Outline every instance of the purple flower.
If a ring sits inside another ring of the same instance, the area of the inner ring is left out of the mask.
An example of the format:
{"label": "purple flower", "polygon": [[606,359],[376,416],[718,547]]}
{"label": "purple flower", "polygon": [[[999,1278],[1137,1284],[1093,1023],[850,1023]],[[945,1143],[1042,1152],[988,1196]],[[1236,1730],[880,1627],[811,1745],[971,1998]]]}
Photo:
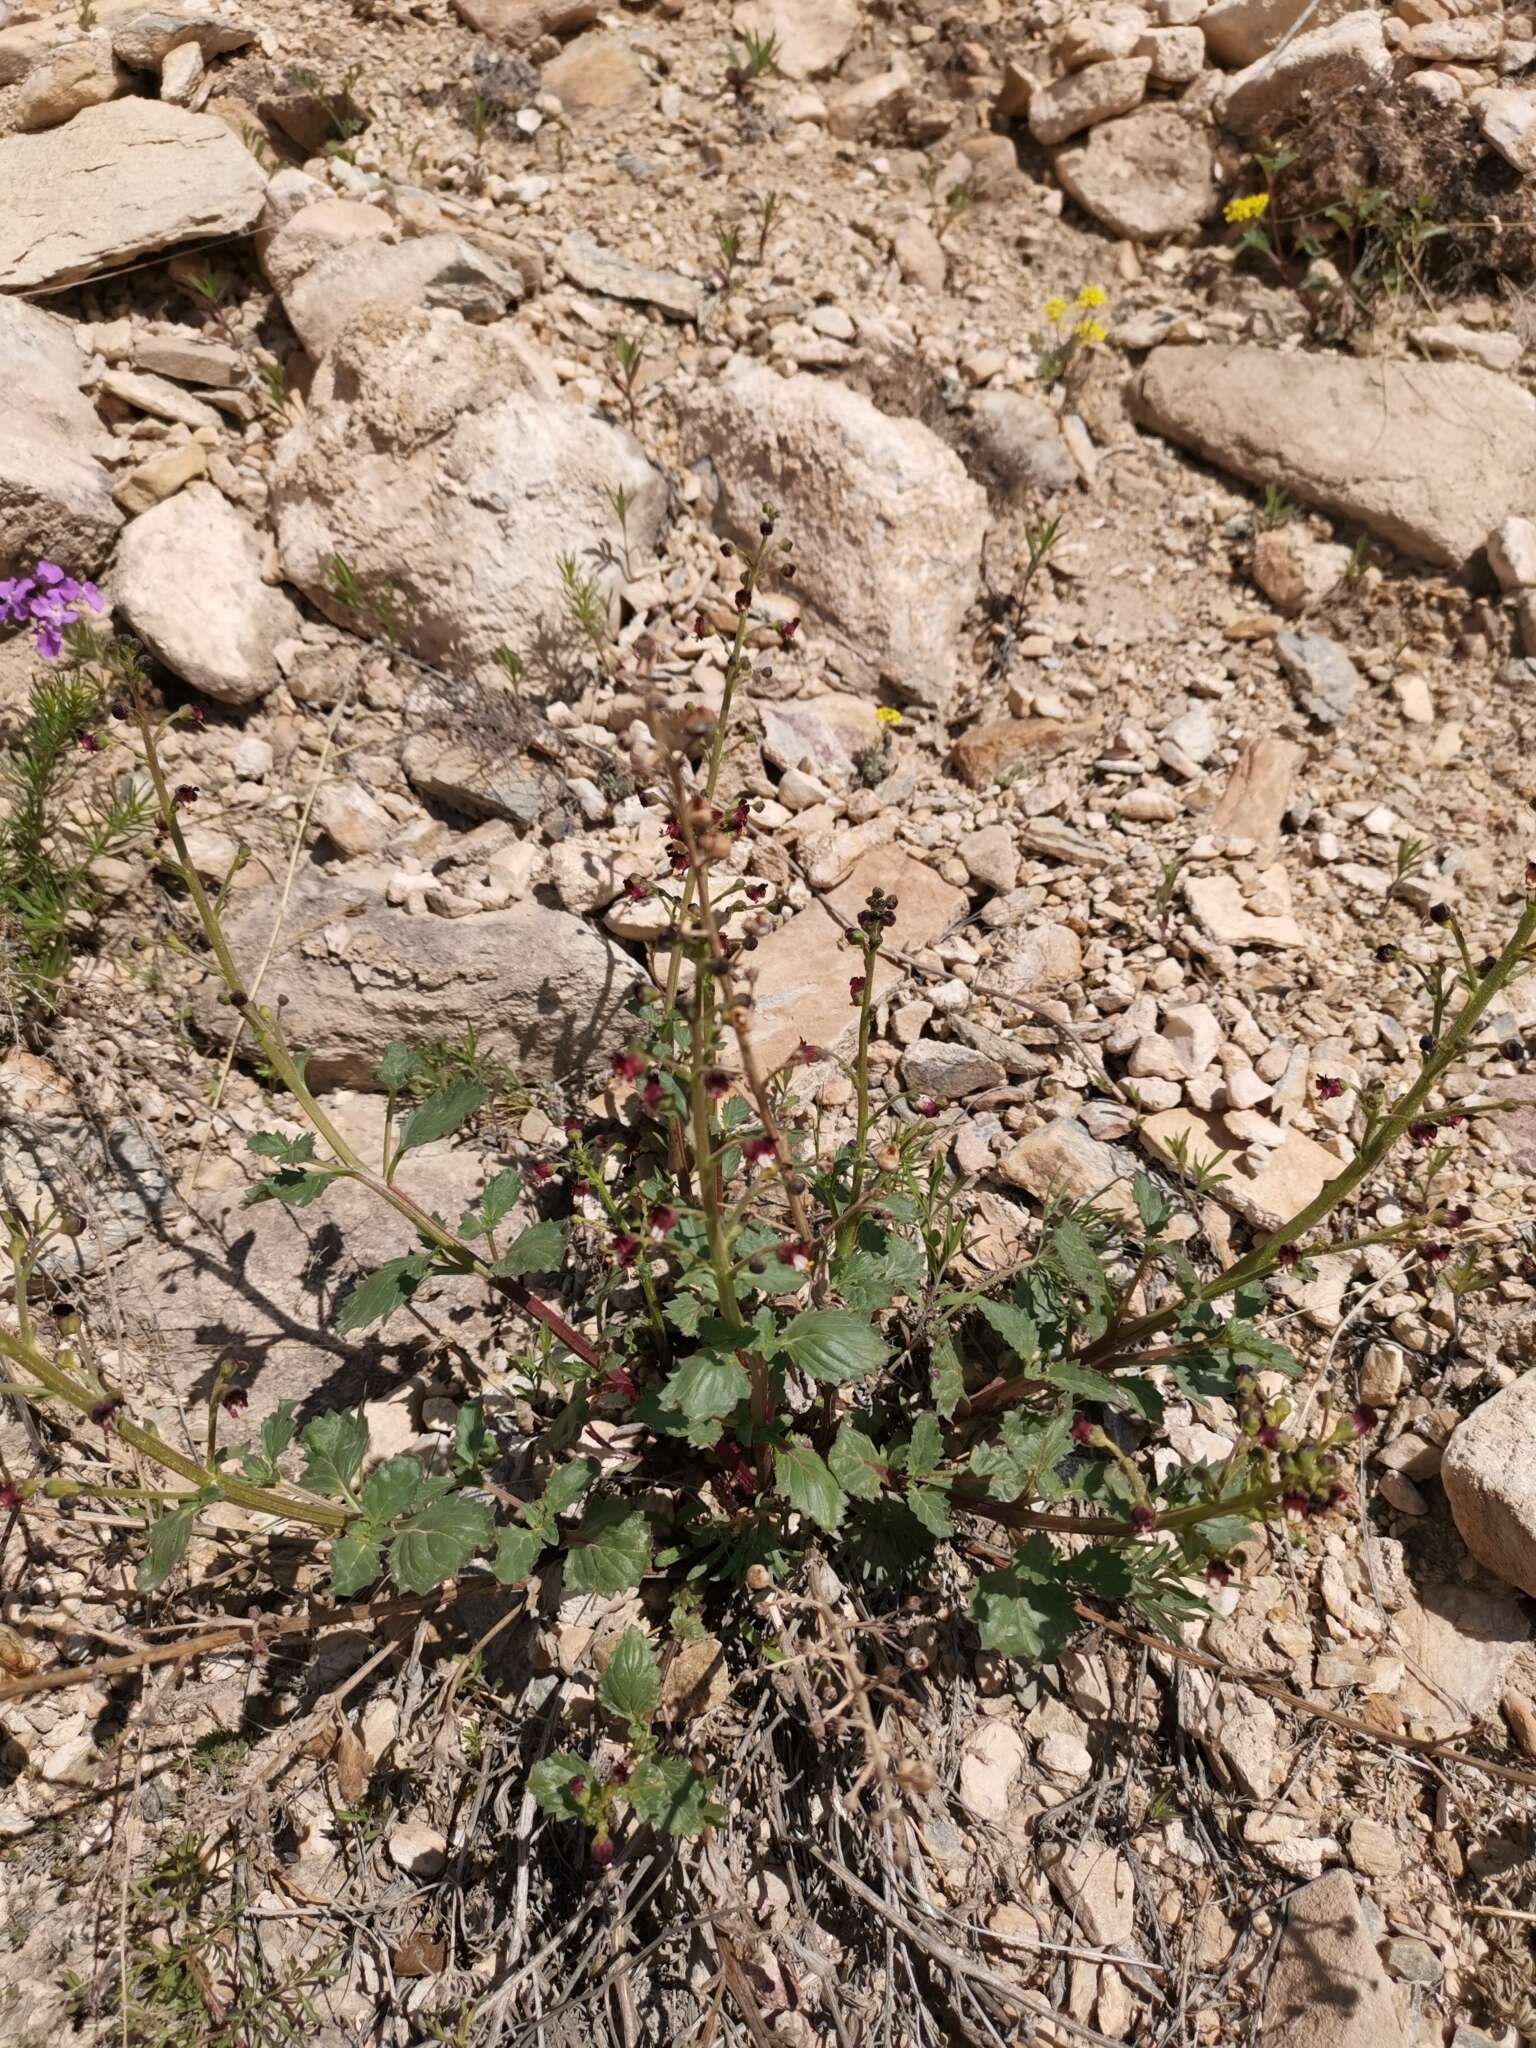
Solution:
{"label": "purple flower", "polygon": [[96,585],[70,577],[55,563],[46,559],[38,561],[32,575],[0,581],[0,623],[31,627],[35,648],[44,659],[56,660],[63,651],[63,630],[78,621],[83,606],[99,614],[105,606]]}

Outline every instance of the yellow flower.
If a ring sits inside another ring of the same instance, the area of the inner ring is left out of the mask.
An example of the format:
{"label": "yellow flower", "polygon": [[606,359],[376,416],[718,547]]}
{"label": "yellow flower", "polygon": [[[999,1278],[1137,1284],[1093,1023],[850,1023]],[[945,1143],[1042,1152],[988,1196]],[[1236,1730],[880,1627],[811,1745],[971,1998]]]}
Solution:
{"label": "yellow flower", "polygon": [[1107,295],[1102,288],[1090,284],[1082,286],[1076,297],[1076,303],[1079,308],[1090,309],[1102,306],[1107,303]]}
{"label": "yellow flower", "polygon": [[1069,309],[1069,303],[1064,297],[1054,296],[1045,301],[1044,311],[1047,318],[1053,322],[1058,322],[1065,317]]}
{"label": "yellow flower", "polygon": [[1269,195],[1266,191],[1230,200],[1224,210],[1224,220],[1231,225],[1262,218],[1269,208]]}
{"label": "yellow flower", "polygon": [[1103,342],[1106,338],[1106,329],[1100,322],[1090,319],[1083,319],[1076,324],[1075,335],[1079,343],[1085,346],[1090,346]]}
{"label": "yellow flower", "polygon": [[875,713],[877,722],[883,726],[890,727],[900,726],[903,722],[902,713],[897,709],[890,706],[879,706]]}

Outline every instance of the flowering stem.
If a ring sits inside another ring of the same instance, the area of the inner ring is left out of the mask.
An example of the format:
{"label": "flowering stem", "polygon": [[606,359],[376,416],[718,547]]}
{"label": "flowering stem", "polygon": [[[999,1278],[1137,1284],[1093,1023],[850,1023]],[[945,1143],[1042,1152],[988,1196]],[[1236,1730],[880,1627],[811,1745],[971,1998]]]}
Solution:
{"label": "flowering stem", "polygon": [[854,1080],[856,1095],[856,1128],[848,1204],[839,1225],[837,1250],[839,1257],[845,1257],[851,1246],[856,1226],[855,1214],[861,1200],[865,1176],[869,1128],[869,1051],[874,988],[874,950],[866,946],[864,972],[860,994],[857,1049],[854,1062]]}

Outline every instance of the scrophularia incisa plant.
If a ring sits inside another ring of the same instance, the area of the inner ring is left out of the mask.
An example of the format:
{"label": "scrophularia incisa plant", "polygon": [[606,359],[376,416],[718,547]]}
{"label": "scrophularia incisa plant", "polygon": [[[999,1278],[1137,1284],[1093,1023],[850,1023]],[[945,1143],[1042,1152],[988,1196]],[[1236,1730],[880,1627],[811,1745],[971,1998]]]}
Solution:
{"label": "scrophularia incisa plant", "polygon": [[[461,1579],[513,1588],[558,1566],[567,1589],[614,1596],[642,1584],[753,1616],[822,1555],[874,1602],[966,1582],[976,1640],[997,1655],[1036,1662],[1058,1657],[1087,1607],[1121,1607],[1166,1630],[1192,1615],[1262,1524],[1285,1522],[1304,1543],[1349,1505],[1355,1441],[1372,1420],[1324,1379],[1294,1400],[1297,1360],[1275,1334],[1271,1283],[1317,1256],[1386,1241],[1437,1268],[1461,1264],[1467,1212],[1444,1199],[1447,1131],[1501,1105],[1467,1083],[1467,1054],[1499,1039],[1502,993],[1534,960],[1536,873],[1526,872],[1503,951],[1476,959],[1453,914],[1437,911],[1446,957],[1418,971],[1424,1019],[1419,1069],[1397,1092],[1354,1099],[1348,1162],[1299,1214],[1223,1267],[1202,1235],[1195,1198],[1220,1189],[1221,1162],[1184,1153],[1169,1177],[1136,1174],[1120,1207],[1051,1202],[1017,1265],[986,1277],[966,1256],[966,1195],[932,1102],[889,1104],[870,1083],[875,1010],[897,978],[898,899],[873,890],[826,970],[846,989],[847,1030],[768,1069],[754,1037],[754,950],[780,910],[773,884],[750,877],[753,803],[719,798],[728,737],[770,661],[790,657],[798,625],[762,599],[796,580],[792,549],[766,505],[755,536],[724,548],[737,578],[719,714],[704,724],[654,711],[655,803],[665,807],[665,870],[628,888],[666,910],[655,980],[634,1003],[603,1094],[570,1106],[558,1149],[504,1163],[455,1222],[412,1194],[411,1153],[470,1125],[486,1095],[467,1075],[406,1106],[411,1049],[392,1046],[377,1075],[389,1109],[381,1154],[364,1158],[311,1087],[280,1010],[255,1000],[183,835],[198,792],[169,778],[160,747],[167,723],[130,647],[77,619],[58,655],[119,709],[108,734],[151,788],[163,861],[184,891],[237,1032],[272,1080],[274,1125],[248,1139],[264,1170],[249,1199],[303,1208],[354,1182],[399,1218],[399,1253],[357,1281],[334,1319],[338,1336],[378,1326],[446,1278],[476,1277],[524,1330],[502,1398],[466,1401],[436,1469],[408,1455],[371,1463],[363,1413],[275,1411],[250,1441],[225,1441],[245,1405],[239,1384],[214,1385],[204,1454],[177,1449],[140,1421],[97,1363],[86,1329],[33,1312],[47,1250],[71,1217],[9,1218],[16,1326],[0,1332],[9,1377],[36,1408],[69,1415],[92,1455],[47,1478],[6,1479],[4,1507],[25,1517],[42,1495],[104,1491],[144,1521],[137,1584],[152,1591],[181,1567],[200,1514],[224,1501],[322,1542],[338,1599],[387,1585],[416,1596]],[[605,1672],[600,1701],[624,1732],[615,1754],[563,1752],[538,1764],[531,1788],[547,1813],[585,1826],[597,1862],[611,1861],[637,1827],[695,1833],[718,1814],[702,1761],[670,1754],[656,1731],[659,1666],[643,1631],[631,1630]],[[1217,1460],[1153,1458],[1154,1433],[1170,1397],[1219,1411],[1232,1448]],[[1399,1224],[1356,1223],[1359,1191],[1399,1152],[1410,1165]],[[852,1113],[825,1143],[810,1072],[843,1074]],[[102,1455],[120,1447],[165,1484],[101,1486]],[[732,1652],[746,1664],[764,1632],[747,1626]]]}

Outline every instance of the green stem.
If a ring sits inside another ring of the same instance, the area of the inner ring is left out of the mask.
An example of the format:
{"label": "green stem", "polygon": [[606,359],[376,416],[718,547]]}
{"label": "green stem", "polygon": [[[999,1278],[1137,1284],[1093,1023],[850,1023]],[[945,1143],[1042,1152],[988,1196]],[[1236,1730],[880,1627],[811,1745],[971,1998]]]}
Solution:
{"label": "green stem", "polygon": [[840,1258],[846,1255],[853,1241],[854,1228],[853,1213],[860,1205],[865,1177],[869,1127],[869,1051],[874,989],[874,950],[866,946],[864,953],[864,971],[860,1002],[857,1048],[854,1063],[854,1077],[856,1096],[856,1134],[848,1204],[839,1225],[837,1250]]}

